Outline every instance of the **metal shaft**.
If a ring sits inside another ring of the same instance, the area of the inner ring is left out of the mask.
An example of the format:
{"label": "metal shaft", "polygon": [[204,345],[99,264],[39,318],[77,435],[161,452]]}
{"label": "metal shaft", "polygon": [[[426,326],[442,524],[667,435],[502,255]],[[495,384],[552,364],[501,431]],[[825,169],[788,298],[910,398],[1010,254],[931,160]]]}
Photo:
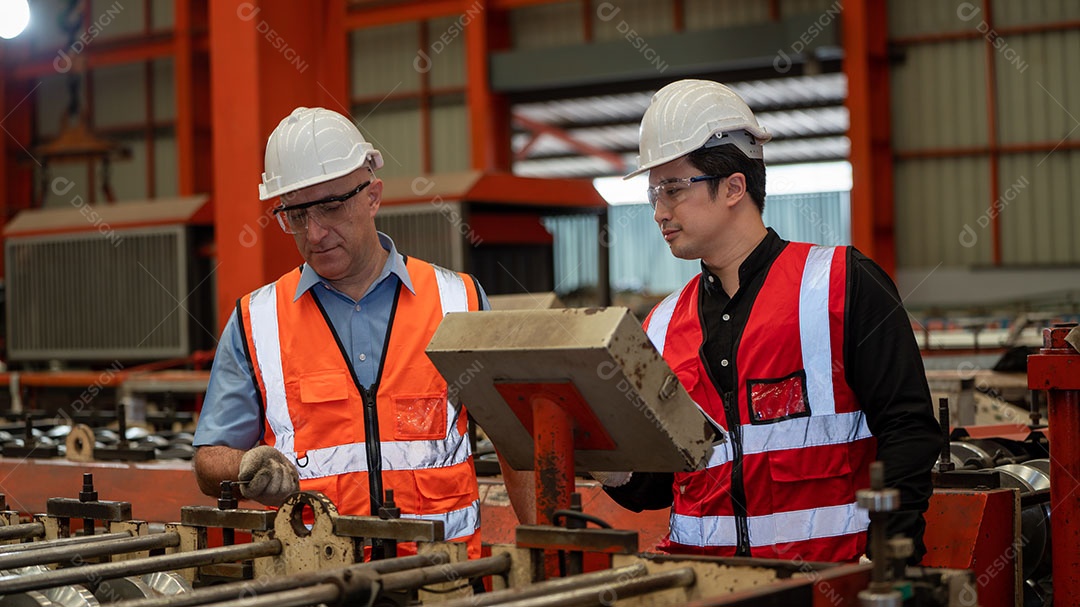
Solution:
{"label": "metal shaft", "polygon": [[213,548],[190,552],[163,555],[123,561],[89,565],[80,567],[46,572],[0,580],[0,595],[4,595],[59,586],[87,583],[149,573],[236,561],[280,554],[283,546],[279,540],[275,539],[261,542]]}
{"label": "metal shaft", "polygon": [[955,467],[951,459],[950,416],[949,402],[947,398],[939,398],[939,419],[940,427],[943,437],[941,452],[939,457],[938,468],[940,472],[952,471]]}
{"label": "metal shaft", "polygon": [[639,563],[630,566],[555,579],[526,586],[449,601],[440,604],[440,607],[489,607],[510,601],[522,600],[562,592],[611,583],[621,579],[631,579],[641,577],[648,573],[645,564]]}
{"label": "metal shaft", "polygon": [[522,600],[512,598],[498,605],[522,607],[578,607],[602,605],[611,605],[618,599],[622,599],[667,589],[692,586],[696,578],[692,568],[686,567],[677,569],[653,574],[631,579],[552,593]]}
{"label": "metal shaft", "polygon": [[[267,576],[256,579],[229,583],[196,589],[191,592],[178,595],[164,596],[124,601],[122,607],[189,607],[227,601],[239,597],[250,597],[322,583],[333,572],[314,572],[283,576]],[[378,573],[388,573],[430,565],[433,558],[446,558],[443,552],[436,555],[416,555],[387,560],[367,562],[350,566],[347,570],[356,573],[367,572]]]}
{"label": "metal shaft", "polygon": [[[337,604],[341,598],[342,591],[336,584],[326,583],[313,586],[282,591],[251,597],[236,597],[232,600],[211,604],[215,607],[300,607],[310,605],[331,604]],[[363,604],[369,602],[365,600],[356,602]]]}
{"label": "metal shaft", "polygon": [[411,589],[434,583],[448,582],[480,576],[506,573],[510,568],[512,559],[509,554],[504,553],[499,555],[456,563],[450,563],[430,566],[416,569],[380,575],[381,590],[388,591]]}
{"label": "metal shaft", "polygon": [[123,531],[124,532],[112,533],[88,537],[86,536],[78,536],[59,538],[52,540],[43,540],[27,543],[4,545],[0,546],[0,556],[9,554],[60,546],[69,546],[73,545],[100,542],[104,540],[110,540],[131,537],[131,532]]}
{"label": "metal shaft", "polygon": [[177,533],[164,533],[152,535],[116,538],[74,545],[53,546],[35,550],[0,555],[0,570],[13,569],[27,566],[66,562],[70,561],[75,565],[83,564],[88,559],[104,556],[179,546],[180,539]]}
{"label": "metal shaft", "polygon": [[44,535],[45,531],[44,525],[38,522],[34,522],[0,527],[0,541],[8,540],[32,538]]}

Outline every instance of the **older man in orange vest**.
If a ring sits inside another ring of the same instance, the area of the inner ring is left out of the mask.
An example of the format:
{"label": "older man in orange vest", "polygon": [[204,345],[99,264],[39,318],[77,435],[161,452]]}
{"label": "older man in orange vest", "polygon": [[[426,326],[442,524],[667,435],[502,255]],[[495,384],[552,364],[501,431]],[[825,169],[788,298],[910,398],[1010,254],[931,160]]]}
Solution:
{"label": "older man in orange vest", "polygon": [[377,514],[388,488],[403,516],[443,521],[446,538],[468,543],[471,557],[480,556],[478,489],[464,411],[448,401],[447,385],[423,352],[445,313],[486,309],[486,296],[475,279],[399,253],[390,237],[376,231],[374,219],[380,205],[383,185],[373,172],[382,167],[382,158],[347,117],[323,108],[298,108],[280,123],[268,140],[260,199],[281,201],[273,210],[283,231],[292,236],[305,264],[240,299],[222,334],[196,436],[195,474],[201,489],[216,496],[221,480],[241,480],[243,497],[276,507],[298,489],[321,491],[345,514]]}

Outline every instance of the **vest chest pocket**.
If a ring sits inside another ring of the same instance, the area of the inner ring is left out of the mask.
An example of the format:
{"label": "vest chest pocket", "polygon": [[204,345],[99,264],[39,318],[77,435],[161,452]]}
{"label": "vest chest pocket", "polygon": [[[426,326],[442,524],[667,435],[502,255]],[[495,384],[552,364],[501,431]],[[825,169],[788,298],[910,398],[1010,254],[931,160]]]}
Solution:
{"label": "vest chest pocket", "polygon": [[431,394],[398,395],[393,397],[395,438],[399,440],[433,440],[445,438],[447,431],[447,397],[446,392]]}
{"label": "vest chest pocket", "polygon": [[350,389],[351,379],[343,372],[321,371],[302,375],[297,383],[299,396],[302,406],[293,412],[296,435],[296,447],[297,451],[343,444],[362,440],[362,411],[359,404],[350,401]]}
{"label": "vest chest pocket", "polygon": [[789,419],[810,416],[811,411],[806,388],[806,374],[804,370],[800,370],[790,375],[776,379],[751,379],[747,381],[747,389],[751,424],[769,424]]}

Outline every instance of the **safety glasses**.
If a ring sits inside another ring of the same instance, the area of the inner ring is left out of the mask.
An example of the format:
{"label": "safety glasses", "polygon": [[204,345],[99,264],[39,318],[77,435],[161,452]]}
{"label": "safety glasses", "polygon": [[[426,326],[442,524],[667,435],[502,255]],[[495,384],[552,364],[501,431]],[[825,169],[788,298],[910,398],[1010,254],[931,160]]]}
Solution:
{"label": "safety glasses", "polygon": [[302,233],[306,231],[309,219],[324,229],[328,229],[341,223],[349,217],[349,207],[346,202],[364,190],[372,181],[367,181],[345,194],[291,206],[281,206],[273,210],[281,227],[285,233],[290,234]]}

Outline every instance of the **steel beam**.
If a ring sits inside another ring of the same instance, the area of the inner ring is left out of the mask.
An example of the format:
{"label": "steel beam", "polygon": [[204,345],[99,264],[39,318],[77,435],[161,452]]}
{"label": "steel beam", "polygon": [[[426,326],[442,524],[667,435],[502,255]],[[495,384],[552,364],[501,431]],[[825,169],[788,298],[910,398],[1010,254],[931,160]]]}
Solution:
{"label": "steel beam", "polygon": [[896,262],[893,169],[889,81],[890,75],[887,41],[887,9],[885,0],[844,0],[843,25],[844,70],[848,81],[847,106],[850,118],[848,136],[851,142],[850,160],[852,165],[853,181],[851,193],[851,227],[853,244],[874,260],[889,274],[895,276]]}

